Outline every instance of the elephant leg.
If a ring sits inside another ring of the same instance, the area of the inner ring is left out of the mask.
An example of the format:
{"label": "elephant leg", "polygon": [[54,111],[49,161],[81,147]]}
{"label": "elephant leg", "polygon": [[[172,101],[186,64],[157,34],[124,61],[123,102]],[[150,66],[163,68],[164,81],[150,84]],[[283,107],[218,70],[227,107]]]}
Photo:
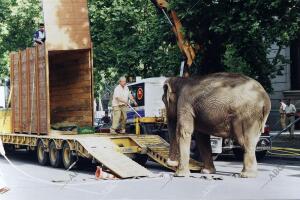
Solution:
{"label": "elephant leg", "polygon": [[185,115],[183,119],[178,121],[177,128],[177,137],[179,140],[179,165],[175,174],[177,176],[189,176],[190,174],[189,165],[190,155],[190,151],[191,137],[194,130],[194,120],[192,116],[187,116]]}
{"label": "elephant leg", "polygon": [[261,129],[258,122],[253,122],[250,126],[249,121],[246,126],[242,127],[242,134],[239,135],[238,140],[239,144],[241,145],[244,150],[243,168],[240,174],[241,177],[246,178],[256,177],[257,175],[257,164],[255,152],[257,143],[259,139],[260,133],[260,129]]}
{"label": "elephant leg", "polygon": [[201,171],[202,173],[207,174],[215,173],[216,171],[213,161],[211,144],[210,141],[210,135],[203,134],[198,132],[195,132],[196,142],[197,140],[197,146],[199,150],[201,157],[203,161],[204,167]]}
{"label": "elephant leg", "polygon": [[166,162],[168,166],[173,167],[178,167],[179,164],[178,159],[178,142],[176,142],[176,138],[172,138],[174,139],[170,139],[170,144],[169,157]]}
{"label": "elephant leg", "polygon": [[169,130],[170,148],[169,153],[169,157],[167,161],[167,165],[171,167],[178,167],[178,159],[179,155],[178,150],[178,142],[176,136],[176,123],[169,123],[168,126]]}

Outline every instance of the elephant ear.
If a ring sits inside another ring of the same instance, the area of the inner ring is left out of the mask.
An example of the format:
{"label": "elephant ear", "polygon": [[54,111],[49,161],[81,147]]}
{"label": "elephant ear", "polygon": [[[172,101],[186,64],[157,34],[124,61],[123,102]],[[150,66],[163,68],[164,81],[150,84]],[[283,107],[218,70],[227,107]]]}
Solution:
{"label": "elephant ear", "polygon": [[176,95],[173,91],[170,83],[169,81],[170,80],[166,81],[163,87],[164,91],[164,93],[166,100],[166,101],[169,106],[170,101],[173,102],[174,102],[175,98],[176,100]]}

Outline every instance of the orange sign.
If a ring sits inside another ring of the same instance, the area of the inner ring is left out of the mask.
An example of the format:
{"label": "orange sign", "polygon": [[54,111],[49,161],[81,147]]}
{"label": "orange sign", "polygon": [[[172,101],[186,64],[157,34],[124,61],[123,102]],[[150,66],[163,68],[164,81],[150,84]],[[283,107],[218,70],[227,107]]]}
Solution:
{"label": "orange sign", "polygon": [[143,98],[143,89],[142,88],[138,88],[137,93],[137,99],[140,100]]}

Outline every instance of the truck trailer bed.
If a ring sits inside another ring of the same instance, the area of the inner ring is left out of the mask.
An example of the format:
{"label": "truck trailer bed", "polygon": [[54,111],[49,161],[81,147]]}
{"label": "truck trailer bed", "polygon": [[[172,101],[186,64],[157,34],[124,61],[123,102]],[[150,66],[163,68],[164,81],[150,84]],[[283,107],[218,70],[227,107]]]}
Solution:
{"label": "truck trailer bed", "polygon": [[[49,153],[49,147],[51,143],[54,143],[57,150],[63,157],[62,148],[66,142],[75,156],[93,159],[103,166],[108,169],[119,178],[146,177],[151,177],[153,173],[130,158],[134,155],[147,155],[152,159],[161,165],[175,171],[175,169],[168,167],[166,163],[169,152],[169,144],[159,136],[155,135],[144,135],[122,134],[115,135],[105,134],[76,134],[76,132],[68,131],[52,131],[47,135],[34,135],[24,134],[6,133],[0,134],[0,136],[4,144],[13,145],[17,147],[30,149],[33,150],[37,150],[37,146],[39,142],[43,142],[44,150],[45,152]],[[190,164],[190,170],[197,171],[201,169],[201,163],[191,159]]]}

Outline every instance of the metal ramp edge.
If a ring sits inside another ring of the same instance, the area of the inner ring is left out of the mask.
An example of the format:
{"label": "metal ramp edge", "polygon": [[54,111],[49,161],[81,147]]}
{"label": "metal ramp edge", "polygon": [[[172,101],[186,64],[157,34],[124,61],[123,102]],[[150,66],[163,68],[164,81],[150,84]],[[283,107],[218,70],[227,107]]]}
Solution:
{"label": "metal ramp edge", "polygon": [[117,147],[109,138],[101,137],[92,137],[87,138],[76,138],[77,142],[79,142],[89,153],[92,156],[98,161],[115,174],[121,178],[144,177],[152,176],[153,174],[149,170],[135,162],[125,155],[121,153],[116,151]]}
{"label": "metal ramp edge", "polygon": [[[174,171],[177,170],[173,167],[171,167],[166,164],[167,160],[169,157],[169,143],[167,143],[164,139],[157,135],[145,135],[143,136],[136,136],[131,138],[136,142],[136,143],[142,147],[146,147],[147,149],[147,155],[157,162],[158,163],[165,167]],[[191,171],[200,171],[204,164],[193,159],[190,159],[190,163],[189,166]]]}

